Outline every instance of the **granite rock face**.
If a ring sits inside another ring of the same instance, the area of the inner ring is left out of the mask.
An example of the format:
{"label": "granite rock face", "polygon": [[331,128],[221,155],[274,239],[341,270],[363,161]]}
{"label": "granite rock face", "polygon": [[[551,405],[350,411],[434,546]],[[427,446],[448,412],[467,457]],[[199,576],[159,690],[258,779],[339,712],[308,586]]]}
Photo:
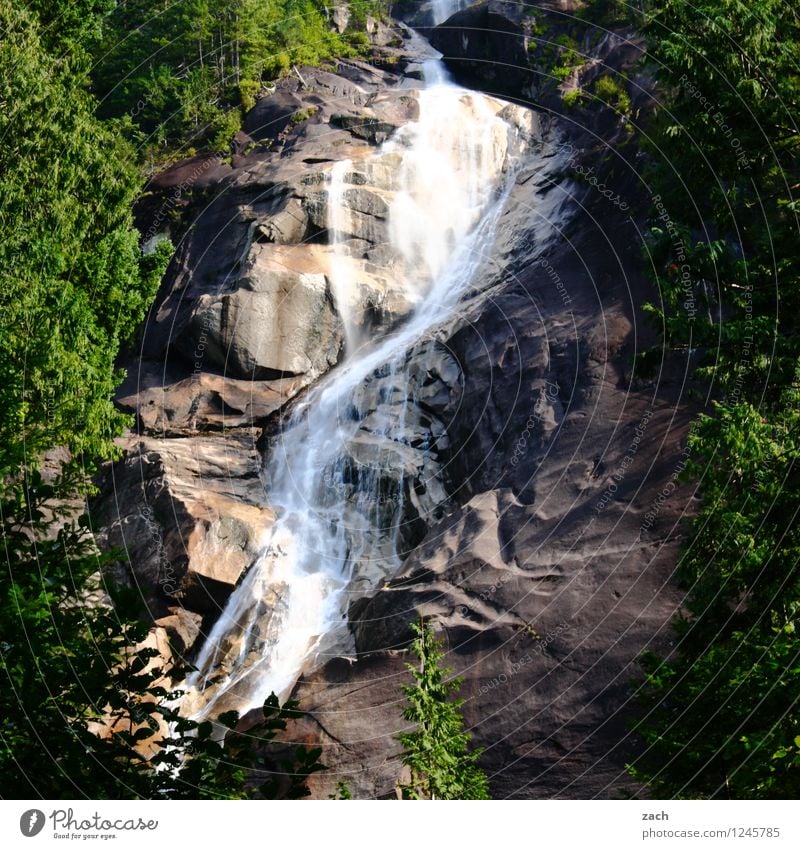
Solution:
{"label": "granite rock face", "polygon": [[[355,649],[305,672],[294,693],[308,715],[291,729],[292,739],[320,745],[329,770],[310,780],[314,797],[327,798],[344,779],[357,797],[391,797],[401,772],[395,735],[403,728],[399,701],[411,621],[422,614],[448,643],[448,664],[464,677],[464,713],[497,798],[610,797],[629,784],[623,765],[635,758],[637,743],[629,728],[640,651],[667,648],[681,594],[670,582],[691,493],[677,484],[690,412],[684,396],[686,363],[668,362],[654,379],[637,373],[632,358],[654,339],[639,307],[653,295],[640,258],[645,201],[630,168],[635,152],[617,118],[598,110],[588,131],[541,111],[508,106],[508,115],[538,146],[539,156],[516,174],[484,273],[450,320],[409,353],[417,406],[395,463],[399,476],[423,479],[442,489],[417,511],[426,520],[409,523],[401,572],[378,575],[378,591],[353,591],[347,619]],[[262,460],[289,409],[341,356],[349,320],[368,332],[385,331],[406,316],[410,306],[392,286],[392,256],[385,252],[387,208],[394,192],[391,155],[374,157],[379,144],[417,116],[418,96],[394,75],[357,62],[342,62],[336,73],[304,68],[256,103],[230,163],[202,159],[181,163],[156,179],[141,216],[154,222],[164,204],[181,212],[168,228],[178,250],[120,391],[119,404],[137,414],[137,432],[124,441],[125,458],[107,471],[97,508],[109,543],[127,549],[132,563],[117,576],[141,588],[159,631],[177,651],[193,656],[230,593],[254,559],[272,518],[261,477]],[[480,40],[525,38],[525,25],[507,4],[491,2],[460,11],[433,39],[464,81],[497,47]],[[340,198],[346,211],[334,237],[350,251],[360,285],[344,307],[334,293],[328,191],[330,170],[347,160]],[[606,158],[611,149],[622,163],[603,177],[628,204],[612,203],[576,174]],[[361,390],[378,405],[407,402],[378,375]],[[424,57],[409,36],[395,64],[414,78]],[[532,80],[494,71],[498,89],[519,98]],[[369,421],[352,448],[354,464],[370,460]],[[485,33],[468,41],[448,42],[456,25]]]}
{"label": "granite rock face", "polygon": [[424,30],[429,36],[433,46],[442,53],[448,66],[457,77],[472,86],[491,93],[508,95],[521,92],[535,77],[528,64],[525,31],[525,7],[520,4],[489,0],[460,10],[440,26],[431,30]]}
{"label": "granite rock face", "polygon": [[[101,495],[93,512],[103,528],[104,543],[127,554],[130,566],[119,567],[117,579],[137,588],[155,620],[169,614],[176,605],[215,619],[233,588],[260,550],[263,538],[275,516],[264,502],[260,455],[255,448],[255,432],[244,428],[223,438],[208,437],[162,439],[130,436],[120,442],[126,456],[104,472]],[[194,644],[200,632],[181,626],[182,635],[193,635],[184,647]]]}
{"label": "granite rock face", "polygon": [[[343,311],[358,310],[357,321],[388,324],[404,315],[410,307],[391,285],[393,257],[383,249],[387,241],[387,204],[391,203],[395,164],[386,157],[383,168],[372,166],[368,181],[360,167],[381,142],[418,115],[417,91],[396,86],[400,78],[356,61],[343,64],[338,74],[313,68],[298,68],[297,76],[280,81],[273,92],[263,96],[248,115],[229,161],[207,156],[181,161],[153,179],[137,213],[148,244],[166,236],[176,245],[176,253],[141,336],[141,345],[125,359],[129,377],[118,395],[122,407],[138,415],[139,428],[150,435],[189,436],[198,432],[221,432],[222,428],[260,425],[341,359],[345,337]],[[330,195],[333,166],[340,162],[351,162],[342,200],[350,230],[336,235],[351,248],[350,274],[356,281],[350,304],[338,303],[333,283],[335,255],[331,235]],[[409,60],[403,49],[384,47],[401,68]],[[410,54],[416,57],[416,41],[408,36]]]}
{"label": "granite rock face", "polygon": [[[616,124],[629,122],[631,115],[652,109],[652,79],[635,66],[642,54],[643,38],[629,23],[620,23],[612,9],[585,15],[585,4],[579,0],[536,0],[523,4],[499,0],[483,0],[467,4],[435,28],[425,21],[417,25],[443,57],[449,71],[460,84],[488,93],[530,103],[546,111],[564,115],[574,130],[593,130],[595,142],[614,136]],[[600,77],[610,77],[632,102],[629,110],[611,109],[594,87]],[[425,9],[425,4],[405,0],[406,20],[412,20]]]}
{"label": "granite rock face", "polygon": [[689,411],[681,393],[683,375],[675,365],[650,382],[631,373],[629,359],[650,336],[636,306],[651,294],[636,250],[634,222],[609,214],[600,198],[575,216],[561,244],[468,308],[449,330],[446,344],[459,366],[462,383],[456,412],[446,420],[450,449],[441,459],[455,507],[431,528],[406,559],[402,570],[370,597],[352,602],[349,616],[358,652],[355,664],[339,658],[306,675],[295,694],[310,713],[299,733],[322,745],[330,771],[313,779],[314,795],[323,798],[345,779],[358,797],[391,797],[400,772],[396,734],[403,729],[397,692],[403,681],[410,622],[421,614],[437,629],[449,648],[447,663],[463,676],[464,716],[477,744],[487,747],[482,760],[496,798],[612,798],[631,785],[624,766],[635,757],[639,741],[630,733],[638,655],[645,649],[669,650],[669,622],[680,606],[681,594],[671,583],[691,491],[675,481],[684,460]]}

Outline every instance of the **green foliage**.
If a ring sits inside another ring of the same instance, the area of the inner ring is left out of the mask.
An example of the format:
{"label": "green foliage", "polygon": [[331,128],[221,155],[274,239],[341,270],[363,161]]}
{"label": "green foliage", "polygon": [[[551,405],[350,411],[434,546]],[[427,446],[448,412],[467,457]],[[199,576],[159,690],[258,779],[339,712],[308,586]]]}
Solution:
{"label": "green foliage", "polygon": [[101,115],[116,117],[129,116],[146,139],[145,144],[165,156],[178,145],[204,145],[222,151],[241,124],[241,107],[251,108],[263,82],[288,74],[293,65],[319,65],[336,58],[363,51],[370,45],[362,29],[368,12],[379,18],[383,4],[374,0],[362,0],[351,7],[355,16],[344,38],[331,27],[329,10],[321,0],[191,0],[166,5],[153,0],[119,3],[108,18],[102,42],[95,52],[98,62],[93,71],[94,87],[101,100]]}
{"label": "green foliage", "polygon": [[241,81],[239,85],[239,94],[243,108],[246,112],[253,108],[256,104],[259,93],[262,91],[262,83],[257,80],[247,79]]}
{"label": "green foliage", "polygon": [[420,665],[406,664],[416,684],[402,687],[407,703],[402,717],[416,726],[415,730],[397,735],[404,749],[402,760],[411,770],[411,783],[401,787],[404,799],[488,799],[488,780],[476,763],[483,750],[468,751],[471,736],[463,730],[463,720],[459,710],[464,700],[451,698],[461,685],[461,679],[448,679],[451,670],[440,667],[445,653],[429,627],[420,622],[411,625],[416,637],[411,647]]}
{"label": "green foliage", "polygon": [[649,249],[661,298],[649,307],[669,349],[695,353],[697,374],[718,398],[711,415],[703,415],[692,428],[690,474],[698,479],[702,505],[680,563],[679,576],[687,591],[685,618],[677,623],[678,648],[667,661],[649,655],[644,662],[647,679],[640,698],[646,714],[637,727],[648,748],[629,768],[658,795],[691,798],[794,798],[800,790],[798,699],[800,695],[797,630],[800,607],[800,463],[800,323],[800,256],[797,251],[798,218],[793,194],[800,180],[800,138],[794,120],[800,106],[800,24],[791,5],[778,0],[657,1],[646,5],[648,50],[668,101],[650,129],[655,164],[648,176],[658,194]]}
{"label": "green foliage", "polygon": [[367,16],[371,16],[376,19],[382,19],[387,16],[389,4],[383,0],[349,0],[348,5],[351,15],[351,19],[350,28],[363,27],[366,22]]}
{"label": "green foliage", "polygon": [[565,33],[561,33],[555,38],[554,43],[565,50],[566,52],[577,53],[578,49],[578,45],[576,41],[572,36]]}
{"label": "green foliage", "polygon": [[[717,333],[720,329],[718,315],[725,315],[726,335],[741,338],[751,335],[750,319],[771,316],[772,330],[761,328],[754,343],[758,348],[757,356],[742,358],[740,345],[706,346],[706,378],[723,380],[733,364],[745,359],[757,382],[766,366],[771,373],[771,401],[793,377],[798,328],[795,317],[800,306],[800,254],[795,250],[798,230],[793,188],[800,182],[800,135],[792,117],[800,106],[800,24],[791,6],[779,0],[725,0],[693,4],[680,0],[661,0],[650,5],[646,30],[650,53],[664,91],[669,92],[669,109],[662,110],[651,135],[659,163],[652,176],[665,207],[677,225],[693,236],[687,244],[701,263],[690,265],[695,296],[709,302]],[[685,262],[678,257],[684,244],[676,239],[673,251],[661,257],[656,269],[665,292],[677,286],[668,270]],[[671,326],[671,341],[685,348],[696,323],[685,315]],[[671,308],[669,293],[666,305],[656,307],[660,320],[682,317]],[[696,256],[705,250],[709,257]]]}
{"label": "green foliage", "polygon": [[[180,681],[187,670],[167,663],[145,642],[148,630],[133,599],[104,585],[104,567],[119,554],[102,554],[95,545],[86,516],[75,519],[76,499],[90,490],[91,460],[114,455],[113,441],[127,421],[110,401],[120,378],[114,363],[121,344],[132,335],[149,306],[173,249],[167,242],[144,257],[130,212],[141,187],[136,151],[125,139],[130,123],[98,120],[86,83],[91,51],[98,49],[107,12],[133,14],[137,5],[85,0],[70,4],[35,2],[22,9],[7,0],[0,0],[0,197],[0,528],[5,564],[0,576],[0,795],[6,798],[96,798],[295,797],[305,794],[305,778],[319,769],[319,750],[272,746],[274,737],[297,712],[294,703],[280,707],[274,697],[265,703],[262,722],[244,734],[234,731],[238,716],[219,718],[230,728],[223,747],[212,723],[190,721],[178,715],[172,681]],[[45,481],[37,468],[43,451],[66,447],[72,457],[53,480]],[[226,144],[233,130],[225,112],[211,144]],[[186,88],[203,90],[203,77],[189,73]],[[208,116],[200,111],[192,118],[201,124]]]}
{"label": "green foliage", "polygon": [[355,48],[356,52],[364,52],[369,46],[369,38],[366,33],[359,31],[347,31],[345,34],[346,43],[352,47]]}
{"label": "green foliage", "polygon": [[681,572],[692,588],[689,607],[702,620],[713,624],[731,619],[733,609],[737,622],[755,623],[772,610],[776,618],[764,624],[783,628],[793,621],[798,590],[798,533],[796,516],[800,503],[796,462],[800,445],[797,434],[800,417],[797,388],[788,388],[783,397],[783,409],[768,420],[747,401],[733,406],[717,405],[717,415],[700,417],[692,432],[690,446],[697,455],[689,469],[696,476],[705,475],[703,486],[704,503],[690,549],[684,558]]}
{"label": "green foliage", "polygon": [[289,117],[289,127],[294,127],[308,120],[316,114],[317,109],[313,107],[310,107],[306,109],[298,110]]}
{"label": "green foliage", "polygon": [[574,108],[580,106],[585,99],[585,94],[581,88],[574,88],[566,91],[562,94],[562,100],[565,105],[570,108]]}
{"label": "green foliage", "polygon": [[587,59],[584,55],[580,53],[577,41],[568,34],[562,33],[545,46],[545,55],[552,63],[549,74],[558,80],[565,80],[572,74],[575,69],[586,63]]}
{"label": "green foliage", "polygon": [[44,49],[36,20],[6,0],[0,0],[0,27],[5,35],[0,60],[0,194],[0,473],[4,477],[54,445],[64,445],[76,453],[108,454],[124,420],[109,400],[118,380],[113,363],[120,344],[131,335],[153,296],[164,268],[164,254],[142,258],[130,210],[141,185],[133,151],[116,129],[94,118],[94,103],[68,62],[56,59]]}
{"label": "green foliage", "polygon": [[66,480],[47,483],[34,471],[10,488],[0,504],[2,538],[8,565],[0,574],[0,794],[4,798],[238,798],[296,798],[306,794],[305,777],[321,769],[318,749],[275,749],[270,745],[289,720],[298,716],[295,702],[280,707],[274,695],[264,704],[262,721],[245,733],[236,733],[237,715],[219,716],[218,722],[230,729],[223,745],[211,722],[195,722],[179,715],[176,709],[177,690],[171,690],[170,679],[180,680],[186,670],[174,664],[167,667],[156,650],[145,643],[149,627],[138,620],[133,598],[116,592],[113,606],[103,599],[109,589],[101,579],[104,565],[119,555],[99,553],[85,518],[67,522],[55,533],[56,522],[65,520],[51,511],[54,497],[70,486]]}
{"label": "green foliage", "polygon": [[115,0],[71,0],[67,3],[50,0],[28,0],[24,5],[27,12],[42,23],[40,35],[44,49],[61,60],[69,63],[74,72],[79,69],[84,73],[91,63],[90,51],[96,47],[102,35],[103,24],[106,17],[114,8],[116,4]]}
{"label": "green foliage", "polygon": [[600,101],[613,108],[623,116],[628,116],[631,111],[631,99],[624,85],[617,79],[608,74],[602,76],[597,79],[594,85],[594,94]]}
{"label": "green foliage", "polygon": [[582,6],[576,10],[575,16],[584,20],[598,27],[609,28],[630,22],[635,12],[635,5],[628,0],[585,0]]}
{"label": "green foliage", "polygon": [[337,784],[336,793],[328,798],[335,800],[352,800],[353,798],[352,793],[347,783],[343,781],[339,781]]}
{"label": "green foliage", "polygon": [[695,456],[689,473],[703,476],[703,506],[680,565],[680,577],[688,588],[688,617],[678,623],[679,653],[668,662],[649,655],[645,660],[647,679],[641,702],[648,714],[637,729],[648,745],[644,755],[631,766],[633,775],[649,783],[656,795],[695,798],[796,798],[800,790],[800,765],[796,739],[800,731],[797,701],[800,694],[800,641],[800,526],[800,391],[790,387],[783,397],[784,409],[768,422],[752,405],[720,406],[716,416],[703,416],[692,432],[691,445]]}
{"label": "green foliage", "polygon": [[[735,631],[707,646],[703,652],[692,657],[692,664],[664,665],[655,657],[645,658],[648,689],[642,705],[655,714],[643,729],[648,748],[645,756],[630,769],[633,776],[648,783],[657,798],[795,799],[800,788],[800,760],[797,749],[800,724],[790,710],[800,687],[796,635],[775,629],[773,633]],[[694,639],[688,627],[682,635],[685,642]]]}

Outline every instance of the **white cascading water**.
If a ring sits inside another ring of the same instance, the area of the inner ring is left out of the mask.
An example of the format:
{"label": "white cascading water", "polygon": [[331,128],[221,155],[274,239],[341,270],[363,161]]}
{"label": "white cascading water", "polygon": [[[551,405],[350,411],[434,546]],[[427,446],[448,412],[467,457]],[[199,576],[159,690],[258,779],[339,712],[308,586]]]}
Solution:
{"label": "white cascading water", "polygon": [[350,353],[358,347],[359,337],[355,302],[358,300],[358,293],[355,286],[350,265],[350,254],[347,242],[349,210],[345,204],[348,172],[353,168],[350,160],[343,160],[334,164],[329,175],[328,204],[328,224],[329,240],[332,247],[329,277],[333,296],[343,323],[345,338],[345,350]]}
{"label": "white cascading water", "polygon": [[433,22],[434,26],[441,24],[448,19],[454,14],[464,8],[469,4],[470,0],[433,0],[432,4]]}
{"label": "white cascading water", "polygon": [[[196,661],[197,670],[187,683],[184,710],[200,718],[231,709],[243,711],[259,705],[272,692],[285,699],[302,669],[323,658],[332,645],[332,635],[345,629],[348,591],[357,579],[360,596],[399,568],[398,540],[410,500],[419,515],[447,499],[441,482],[431,477],[416,486],[403,486],[403,470],[418,461],[419,446],[411,447],[406,431],[407,417],[414,409],[416,385],[408,367],[408,352],[454,312],[490,247],[509,181],[509,151],[516,131],[496,114],[503,104],[446,82],[442,70],[435,65],[428,68],[428,85],[419,92],[420,116],[364,161],[337,163],[329,176],[331,287],[346,328],[346,360],[312,391],[291,417],[273,447],[267,469],[267,497],[277,516],[262,554],[230,598]],[[361,185],[381,169],[391,172],[394,183],[389,208],[389,234],[397,277],[410,311],[404,323],[370,346],[361,339],[361,316],[357,314],[358,281],[353,279],[347,253],[349,179],[357,171]]]}

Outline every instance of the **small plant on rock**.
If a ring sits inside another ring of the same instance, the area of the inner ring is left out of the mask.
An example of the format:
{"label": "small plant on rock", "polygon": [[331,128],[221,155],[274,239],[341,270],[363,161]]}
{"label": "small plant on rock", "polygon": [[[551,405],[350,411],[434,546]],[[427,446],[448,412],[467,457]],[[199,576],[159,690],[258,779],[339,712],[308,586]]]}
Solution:
{"label": "small plant on rock", "polygon": [[411,772],[410,783],[398,786],[403,799],[489,799],[487,776],[476,764],[483,750],[468,750],[472,735],[464,731],[460,708],[464,700],[451,698],[463,682],[460,678],[448,678],[452,670],[440,666],[444,656],[442,645],[435,637],[431,629],[421,621],[411,626],[416,636],[411,645],[411,650],[418,660],[418,664],[406,664],[415,684],[402,686],[407,703],[402,716],[415,725],[415,730],[397,735],[404,749],[401,759]]}

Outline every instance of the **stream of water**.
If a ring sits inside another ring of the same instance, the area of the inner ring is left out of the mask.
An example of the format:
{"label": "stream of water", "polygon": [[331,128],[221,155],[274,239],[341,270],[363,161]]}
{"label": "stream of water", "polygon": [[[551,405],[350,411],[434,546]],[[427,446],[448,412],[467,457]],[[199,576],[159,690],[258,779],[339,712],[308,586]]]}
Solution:
{"label": "stream of water", "polygon": [[433,23],[435,26],[444,22],[454,14],[467,6],[470,0],[432,0]]}
{"label": "stream of water", "polygon": [[[508,185],[515,130],[497,115],[502,104],[449,83],[438,62],[427,65],[426,85],[419,93],[420,115],[365,160],[338,162],[329,173],[328,194],[333,294],[346,331],[346,358],[297,407],[273,445],[266,471],[268,501],[278,514],[262,554],[232,595],[196,661],[198,670],[188,682],[188,705],[195,716],[209,716],[233,708],[243,711],[261,704],[272,691],[285,699],[302,669],[325,659],[331,635],[345,629],[350,585],[361,575],[360,594],[400,568],[400,537],[408,511],[422,515],[447,501],[442,482],[418,468],[428,444],[412,443],[410,421],[418,419],[417,393],[421,384],[419,365],[411,369],[407,353],[454,312],[491,246]],[[353,312],[358,286],[347,263],[348,193],[389,168],[393,174],[388,229],[397,281],[411,309],[404,322],[378,339],[367,339],[359,316]],[[446,439],[446,434],[433,432],[424,439]]]}

